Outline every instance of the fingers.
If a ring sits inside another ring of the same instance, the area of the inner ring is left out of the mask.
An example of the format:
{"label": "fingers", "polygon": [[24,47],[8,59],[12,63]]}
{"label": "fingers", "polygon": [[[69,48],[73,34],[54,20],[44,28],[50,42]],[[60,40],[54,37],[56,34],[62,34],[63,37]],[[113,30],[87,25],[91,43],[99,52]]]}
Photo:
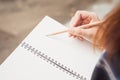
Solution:
{"label": "fingers", "polygon": [[83,29],[80,27],[73,27],[75,28],[70,28],[68,31],[72,37],[76,38],[80,40],[85,40],[83,39],[90,40],[93,38],[93,37],[95,33],[96,29],[94,28]]}
{"label": "fingers", "polygon": [[81,36],[76,36],[72,34],[69,34],[69,37],[77,38],[79,40],[83,41],[85,39]]}
{"label": "fingers", "polygon": [[71,36],[76,37],[81,37],[82,33],[82,30],[80,28],[76,27],[77,28],[70,28],[68,31],[70,35],[71,38]]}
{"label": "fingers", "polygon": [[[85,36],[86,37],[87,37],[91,38],[89,37],[90,35],[91,33],[92,35],[91,28],[96,27],[96,25],[91,23],[99,21],[99,19],[95,13],[86,11],[77,11],[73,17],[72,18],[70,23],[70,27],[71,27],[69,31],[68,29],[69,35],[69,37],[73,37],[79,39],[79,40],[83,40]],[[94,31],[93,32],[94,34]]]}
{"label": "fingers", "polygon": [[82,20],[81,22],[81,15],[77,13],[72,17],[70,24],[71,27],[75,27],[81,24]]}
{"label": "fingers", "polygon": [[75,27],[80,26],[86,24],[93,23],[91,22],[99,21],[99,19],[95,13],[94,12],[82,11],[77,11],[73,17],[72,18],[70,24],[71,27]]}
{"label": "fingers", "polygon": [[[71,27],[75,27],[80,25],[84,23],[83,20],[87,19],[89,17],[89,13],[91,12],[83,11],[77,11],[73,17],[72,18],[70,24]],[[86,23],[84,24],[89,23],[87,22],[91,20],[88,20],[84,22]]]}
{"label": "fingers", "polygon": [[86,30],[76,27],[74,29],[70,29],[68,30],[70,35],[70,37],[76,38],[81,41],[85,40],[83,39],[85,38],[86,40],[85,36],[86,38],[87,33]]}

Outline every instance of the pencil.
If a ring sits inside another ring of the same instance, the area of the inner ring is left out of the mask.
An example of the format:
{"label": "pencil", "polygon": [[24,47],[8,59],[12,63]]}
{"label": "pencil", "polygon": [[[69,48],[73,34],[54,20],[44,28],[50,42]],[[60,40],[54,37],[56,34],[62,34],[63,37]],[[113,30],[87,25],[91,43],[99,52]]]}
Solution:
{"label": "pencil", "polygon": [[[104,21],[98,21],[100,22],[95,22],[90,24],[82,25],[83,27],[88,26],[96,26],[102,23]],[[52,33],[45,36],[52,36],[64,33],[68,32],[68,30],[63,30],[63,31]]]}
{"label": "pencil", "polygon": [[67,30],[62,30],[64,31],[56,32],[51,34],[45,35],[48,36],[52,36],[60,34],[67,32],[69,31]]}

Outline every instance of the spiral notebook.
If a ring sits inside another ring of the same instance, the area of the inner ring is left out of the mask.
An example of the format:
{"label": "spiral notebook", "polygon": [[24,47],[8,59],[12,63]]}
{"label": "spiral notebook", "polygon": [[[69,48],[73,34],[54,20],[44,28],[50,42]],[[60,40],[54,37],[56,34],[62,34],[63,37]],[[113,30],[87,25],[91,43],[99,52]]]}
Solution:
{"label": "spiral notebook", "polygon": [[1,64],[0,69],[0,80],[90,80],[91,78],[92,73],[98,60],[99,60],[100,54],[99,55],[100,51],[98,50],[94,51],[93,47],[92,47],[91,43],[90,43],[86,41],[82,41],[82,42],[76,39],[70,38],[68,37],[68,33],[65,33],[49,37],[45,35],[50,34],[59,31],[67,29],[67,28],[58,22],[47,16],[33,29],[33,30],[20,44],[6,60]]}

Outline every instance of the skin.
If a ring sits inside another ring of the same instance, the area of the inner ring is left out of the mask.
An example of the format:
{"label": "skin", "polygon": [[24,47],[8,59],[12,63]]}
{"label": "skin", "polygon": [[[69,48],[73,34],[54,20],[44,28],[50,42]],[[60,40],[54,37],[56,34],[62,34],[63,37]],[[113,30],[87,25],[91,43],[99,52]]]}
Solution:
{"label": "skin", "polygon": [[70,22],[70,29],[68,30],[69,34],[69,37],[77,38],[78,39],[82,41],[82,40],[86,39],[90,41],[93,41],[93,39],[95,35],[98,28],[98,26],[91,26],[87,25],[89,26],[83,26],[86,24],[91,24],[91,23],[100,21],[96,14],[92,12],[84,11],[77,11],[73,17],[72,18]]}

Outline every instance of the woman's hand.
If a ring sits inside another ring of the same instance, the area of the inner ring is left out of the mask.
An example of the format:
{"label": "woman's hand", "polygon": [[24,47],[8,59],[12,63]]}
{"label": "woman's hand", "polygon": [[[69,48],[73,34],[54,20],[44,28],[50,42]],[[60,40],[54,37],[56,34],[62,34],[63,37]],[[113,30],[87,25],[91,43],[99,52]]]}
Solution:
{"label": "woman's hand", "polygon": [[[80,27],[83,27],[81,26],[79,27],[75,27],[71,28],[68,30],[70,34],[70,37],[74,36],[73,37],[78,39],[82,41],[84,39],[90,41],[88,42],[93,42],[93,40],[97,31],[98,27],[97,26],[95,27],[91,27],[87,26],[90,27],[85,29]],[[87,27],[86,25],[85,27]]]}
{"label": "woman's hand", "polygon": [[[96,22],[100,21],[99,20],[96,14],[92,12],[82,11],[77,11],[73,17],[70,23],[71,28],[69,30],[70,37],[75,37],[81,40],[85,39],[86,37],[88,40],[92,40],[96,33],[98,26],[93,26],[87,25],[85,24],[90,24]],[[84,26],[85,25],[87,26]]]}

